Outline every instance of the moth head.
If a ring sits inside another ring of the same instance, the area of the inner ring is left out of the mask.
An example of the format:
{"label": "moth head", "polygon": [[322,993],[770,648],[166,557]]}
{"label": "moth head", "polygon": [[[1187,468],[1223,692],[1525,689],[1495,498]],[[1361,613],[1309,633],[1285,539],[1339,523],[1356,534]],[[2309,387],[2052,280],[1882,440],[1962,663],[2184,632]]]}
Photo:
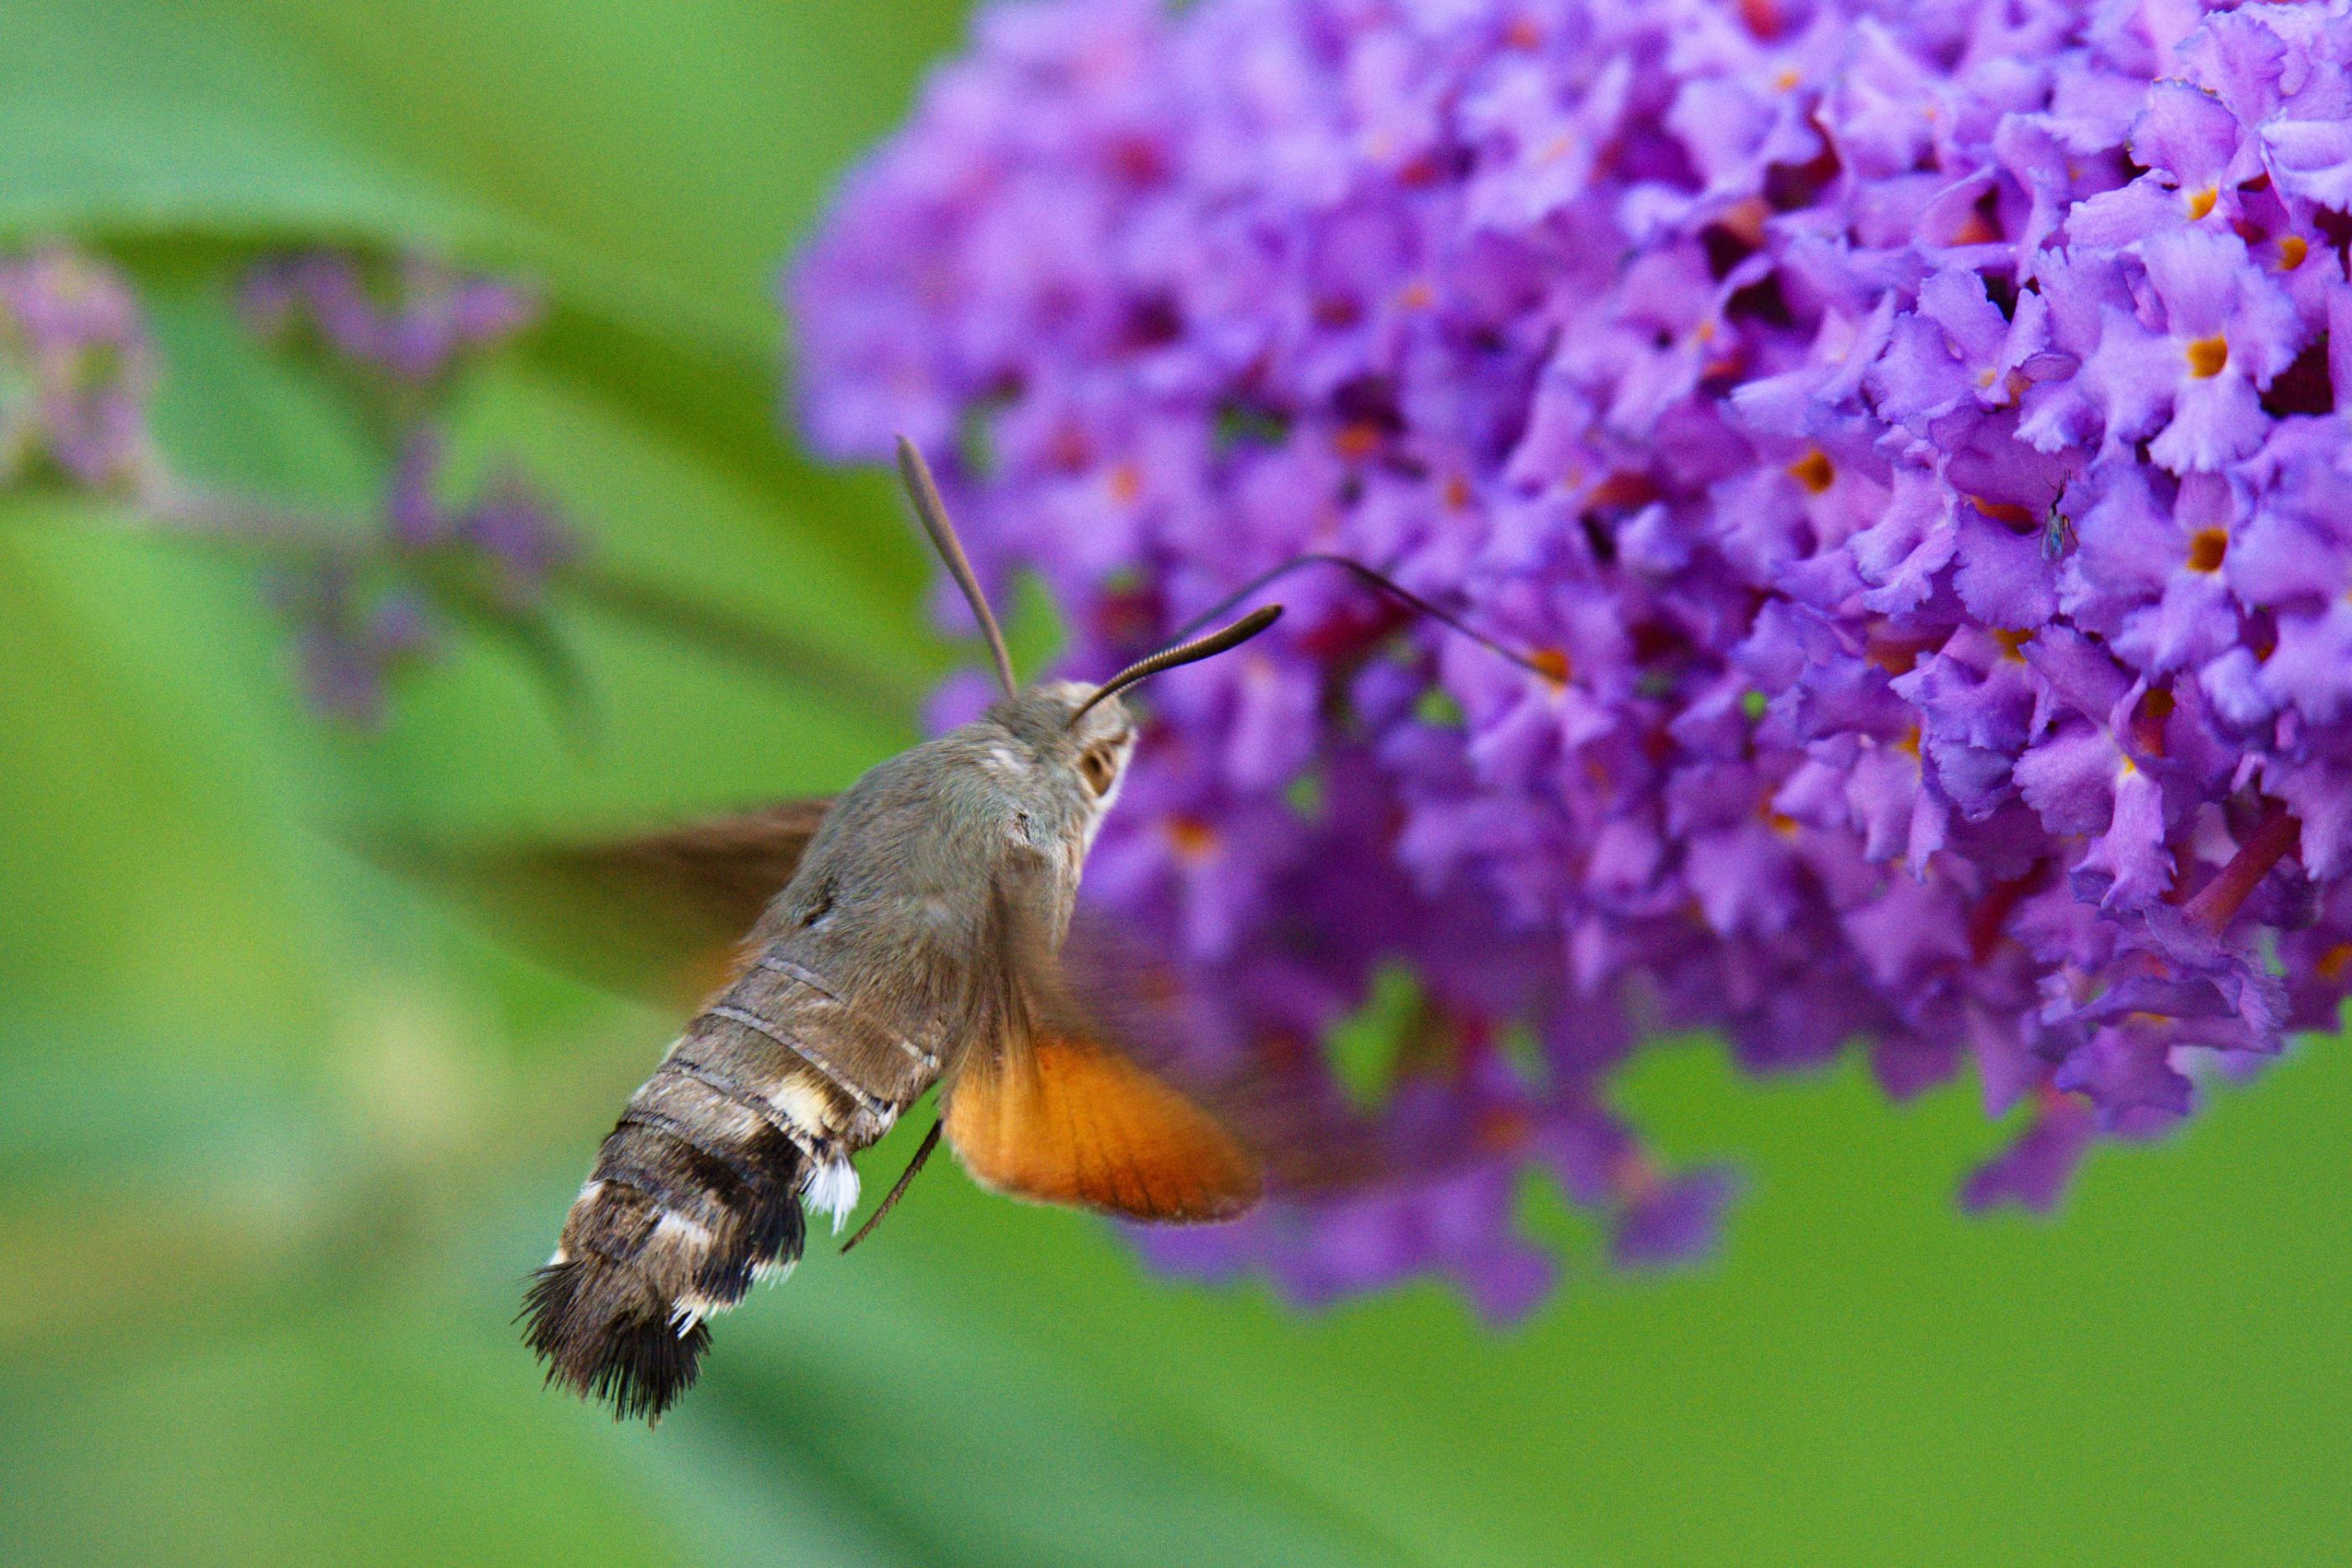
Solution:
{"label": "moth head", "polygon": [[1019,743],[1020,762],[1004,753],[995,770],[1001,784],[1024,795],[1041,822],[1055,825],[1048,831],[1089,847],[1105,816],[1117,799],[1137,743],[1137,728],[1129,709],[1116,696],[1087,706],[1097,691],[1091,684],[1050,680],[990,707],[988,718]]}

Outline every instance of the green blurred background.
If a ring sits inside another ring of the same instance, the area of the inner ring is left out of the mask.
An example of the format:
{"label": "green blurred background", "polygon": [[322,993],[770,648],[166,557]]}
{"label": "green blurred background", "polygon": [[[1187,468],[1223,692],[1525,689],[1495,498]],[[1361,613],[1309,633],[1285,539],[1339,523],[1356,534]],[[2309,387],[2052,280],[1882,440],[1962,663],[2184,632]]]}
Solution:
{"label": "green blurred background", "polygon": [[176,468],[217,484],[364,503],[374,477],[301,376],[238,330],[223,280],[255,247],[296,241],[429,246],[540,280],[550,320],[469,387],[457,426],[467,451],[513,453],[629,570],[733,613],[820,639],[895,698],[759,676],[617,619],[575,624],[606,729],[593,755],[568,747],[528,670],[476,644],[406,685],[383,736],[338,734],[300,712],[247,564],[111,529],[90,508],[0,497],[0,1562],[110,1563],[1485,1564],[2315,1563],[2352,1557],[2352,1188],[2342,1178],[2352,1053],[2315,1041],[2164,1146],[2098,1153],[2057,1221],[1962,1220],[1949,1200],[1955,1174],[2000,1141],[1964,1085],[1890,1111],[1853,1066],[1822,1079],[1743,1084],[1702,1047],[1654,1055],[1623,1096],[1669,1156],[1742,1159],[1749,1187],[1715,1265],[1669,1279],[1607,1277],[1564,1206],[1531,1189],[1527,1223],[1577,1259],[1563,1294],[1518,1331],[1491,1333],[1435,1286],[1300,1318],[1253,1286],[1210,1291],[1149,1277],[1105,1226],[986,1198],[945,1164],[853,1261],[824,1257],[721,1323],[703,1385],[652,1435],[542,1389],[508,1321],[617,1103],[654,1061],[672,1022],[574,985],[333,845],[338,825],[399,821],[457,833],[583,831],[836,786],[912,736],[914,703],[954,655],[922,623],[924,564],[879,477],[819,473],[776,434],[774,271],[842,167],[902,114],[926,63],[956,45],[964,8],[940,0],[8,1],[0,24],[0,245],[59,235],[100,247],[141,280],[167,359],[160,434]]}

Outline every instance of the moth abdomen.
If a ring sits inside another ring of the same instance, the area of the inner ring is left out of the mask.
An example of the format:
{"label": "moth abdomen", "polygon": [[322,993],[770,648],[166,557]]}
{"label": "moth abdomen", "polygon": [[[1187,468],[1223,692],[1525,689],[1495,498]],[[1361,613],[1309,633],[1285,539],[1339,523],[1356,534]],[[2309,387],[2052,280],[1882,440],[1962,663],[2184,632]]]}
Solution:
{"label": "moth abdomen", "polygon": [[704,1320],[739,1302],[758,1279],[787,1271],[801,1255],[806,1228],[799,1197],[816,1169],[805,1146],[811,1139],[775,1111],[696,1073],[674,1057],[636,1093],[601,1150],[593,1176],[572,1207],[556,1255],[537,1274],[526,1301],[527,1342],[548,1363],[550,1379],[613,1404],[616,1416],[656,1417],[694,1380],[709,1335]]}
{"label": "moth abdomen", "polygon": [[[526,1305],[529,1342],[549,1364],[551,1378],[613,1404],[618,1415],[655,1416],[693,1381],[710,1316],[738,1304],[759,1279],[782,1276],[802,1255],[807,1225],[803,1202],[833,1216],[835,1229],[856,1202],[859,1182],[850,1156],[887,1131],[900,1106],[935,1076],[918,1051],[865,1019],[798,964],[782,960],[755,967],[690,1024],[654,1074],[632,1097],[567,1220],[556,1256],[540,1271]],[[877,1081],[870,1071],[878,1054],[887,1056],[892,1076]]]}

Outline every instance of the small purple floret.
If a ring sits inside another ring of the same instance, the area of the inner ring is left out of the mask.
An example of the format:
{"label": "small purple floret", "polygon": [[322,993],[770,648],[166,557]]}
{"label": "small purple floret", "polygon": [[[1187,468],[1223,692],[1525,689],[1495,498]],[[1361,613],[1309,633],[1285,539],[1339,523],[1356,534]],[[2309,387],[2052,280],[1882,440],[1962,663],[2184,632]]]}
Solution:
{"label": "small purple floret", "polygon": [[245,277],[238,298],[247,323],[257,332],[275,339],[308,332],[338,356],[403,382],[422,384],[438,381],[461,361],[496,348],[535,323],[541,312],[534,292],[511,281],[462,272],[420,256],[381,264],[343,251],[315,250],[272,257],[255,266]]}

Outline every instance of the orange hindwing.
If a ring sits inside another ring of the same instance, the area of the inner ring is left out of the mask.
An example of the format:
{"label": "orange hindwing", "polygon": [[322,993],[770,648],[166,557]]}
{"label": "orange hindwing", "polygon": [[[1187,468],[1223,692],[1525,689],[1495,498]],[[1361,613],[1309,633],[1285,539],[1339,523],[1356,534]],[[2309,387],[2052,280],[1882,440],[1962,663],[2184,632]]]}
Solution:
{"label": "orange hindwing", "polygon": [[974,1179],[993,1190],[1033,1200],[1081,1206],[1134,1219],[1161,1222],[1231,1219],[1254,1206],[1261,1193],[1261,1178],[1255,1161],[1204,1110],[1137,1064],[1092,1040],[1046,1034],[970,1062],[952,1087],[945,1119],[946,1136]]}

